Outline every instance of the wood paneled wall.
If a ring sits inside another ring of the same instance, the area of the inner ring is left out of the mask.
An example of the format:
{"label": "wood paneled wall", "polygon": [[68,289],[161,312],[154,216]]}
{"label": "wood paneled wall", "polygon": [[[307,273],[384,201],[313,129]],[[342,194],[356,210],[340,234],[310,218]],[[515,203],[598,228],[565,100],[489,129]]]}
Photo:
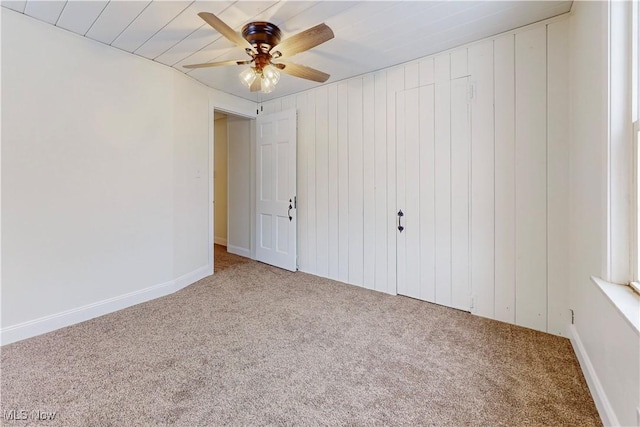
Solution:
{"label": "wood paneled wall", "polygon": [[[436,206],[435,217],[439,225],[468,219],[472,313],[564,336],[569,317],[567,302],[568,156],[568,19],[555,19],[421,60],[263,103],[263,114],[293,108],[298,110],[298,225],[299,270],[391,294],[396,294],[396,195],[397,188],[396,173],[396,93],[408,89],[443,82],[435,85],[435,99],[452,90],[447,81],[467,76],[473,91],[471,106],[471,162],[463,177],[449,169],[457,129],[439,125],[435,131],[435,179],[434,198],[443,198]],[[452,269],[437,269],[436,283],[451,281],[466,274],[456,270],[456,252],[443,250],[435,253],[436,263],[452,265]],[[468,200],[458,200],[451,192],[451,182],[469,178]],[[444,227],[435,229],[437,248],[452,244]],[[456,217],[456,205],[469,205],[469,219]],[[427,174],[414,179],[429,179]]]}

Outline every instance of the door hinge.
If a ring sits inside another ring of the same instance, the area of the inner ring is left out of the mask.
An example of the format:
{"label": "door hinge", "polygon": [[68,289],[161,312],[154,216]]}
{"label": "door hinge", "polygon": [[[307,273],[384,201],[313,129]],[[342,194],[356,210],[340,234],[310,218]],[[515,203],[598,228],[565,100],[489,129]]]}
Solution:
{"label": "door hinge", "polygon": [[570,309],[571,315],[571,324],[574,324],[575,316],[574,310],[572,309]]}
{"label": "door hinge", "polygon": [[475,309],[475,296],[472,295],[471,297],[470,308],[471,309]]}
{"label": "door hinge", "polygon": [[294,196],[294,209],[297,209],[297,196]]}

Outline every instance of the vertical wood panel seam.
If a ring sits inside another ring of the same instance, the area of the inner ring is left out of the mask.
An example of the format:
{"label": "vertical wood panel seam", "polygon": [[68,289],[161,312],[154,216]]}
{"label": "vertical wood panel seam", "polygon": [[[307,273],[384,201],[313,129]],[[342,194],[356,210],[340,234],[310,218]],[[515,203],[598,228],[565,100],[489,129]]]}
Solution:
{"label": "vertical wood panel seam", "polygon": [[515,172],[516,168],[517,149],[518,145],[516,140],[518,123],[517,122],[517,70],[516,66],[517,62],[516,33],[513,36],[513,72],[514,76],[513,85],[513,119],[514,123],[512,136],[513,140],[513,159],[512,164],[514,184],[513,187],[513,203],[512,210],[514,217],[513,242],[514,259],[513,274],[514,275],[513,280],[514,294],[512,303],[513,307],[513,318],[514,324],[518,325],[517,318],[517,277],[517,269],[518,265],[517,260],[517,232],[518,224],[516,212],[517,200],[517,181]]}
{"label": "vertical wood panel seam", "polygon": [[473,135],[471,101],[469,97],[470,81],[468,63],[468,50],[467,53],[467,72],[465,93],[466,97],[466,105],[468,132],[468,143],[467,147],[468,151],[468,160],[467,165],[468,169],[467,190],[467,237],[468,243],[467,286],[467,294],[468,292],[467,301],[470,312],[471,310],[472,274],[473,257],[472,250],[472,237],[473,233],[472,228],[472,217],[473,213],[472,198],[472,180],[473,174],[472,155]]}
{"label": "vertical wood panel seam", "polygon": [[[323,130],[324,133],[321,150],[325,152],[325,161],[322,167],[326,171],[327,181],[328,181],[328,107],[328,89],[325,87],[319,89],[325,93],[321,97],[326,101],[324,107],[324,111],[321,111],[321,115],[326,117],[324,124],[325,128]],[[325,222],[328,229],[328,182],[326,184],[325,212],[324,210],[325,217],[322,221],[324,226]],[[326,260],[326,269],[325,271],[323,265],[323,273],[328,277],[328,250],[327,253],[321,256]],[[326,246],[328,249],[328,230],[325,230],[326,236]],[[318,129],[317,114],[317,109],[316,112],[316,134]],[[316,215],[316,225],[318,221],[318,212]],[[316,177],[318,174],[318,168],[316,168]],[[316,199],[318,192],[316,184]],[[316,209],[318,209],[318,203],[316,200]],[[319,251],[317,247],[316,251],[317,257]],[[318,247],[318,238],[316,241]]]}
{"label": "vertical wood panel seam", "polygon": [[[317,183],[318,179],[317,162],[317,153],[316,151],[318,147],[317,133],[317,127],[318,125],[316,112],[317,108],[317,96],[318,89],[311,91],[314,93],[313,102],[313,120],[314,124],[313,145],[313,149],[308,152],[313,154],[314,170],[313,178],[314,196],[314,200],[315,232],[315,248],[314,273],[318,274],[318,239],[317,235],[318,227],[318,200]],[[307,185],[310,185],[309,181]]]}
{"label": "vertical wood panel seam", "polygon": [[453,162],[452,139],[451,137],[452,133],[452,108],[453,104],[452,99],[452,90],[453,86],[451,83],[451,54],[447,54],[447,58],[449,62],[449,121],[449,176],[449,226],[449,267],[450,273],[449,280],[450,284],[449,289],[449,301],[453,303],[453,245],[453,221],[451,217],[453,210]]}
{"label": "vertical wood panel seam", "polygon": [[468,137],[468,160],[467,197],[467,220],[468,234],[467,238],[468,250],[468,270],[467,274],[468,286],[468,303],[469,311],[472,312],[476,309],[471,307],[473,288],[473,280],[472,276],[473,262],[473,230],[472,226],[473,214],[473,164],[472,160],[473,152],[473,114],[472,103],[476,100],[469,97],[474,83],[474,76],[471,76],[469,54],[467,50],[467,84],[465,90],[466,100],[467,118],[469,130]]}
{"label": "vertical wood panel seam", "polygon": [[[378,260],[378,243],[379,239],[378,232],[378,213],[377,209],[378,205],[378,194],[376,182],[376,176],[378,172],[377,167],[377,142],[375,120],[376,122],[377,103],[376,101],[378,92],[376,89],[377,74],[373,74],[373,121],[374,125],[373,132],[373,162],[374,160],[373,171],[374,184],[373,201],[374,211],[373,215],[374,221],[374,233],[373,237],[374,251],[374,266],[375,266]],[[373,282],[373,290],[379,290],[378,284],[377,269],[374,267]]]}
{"label": "vertical wood panel seam", "polygon": [[435,60],[433,65],[434,69],[433,90],[432,104],[433,104],[433,162],[432,170],[433,184],[433,219],[434,241],[433,250],[434,248],[433,259],[433,273],[434,295],[434,301],[437,301],[437,267],[436,246],[435,239],[436,233],[435,231],[437,226],[436,221],[436,174],[435,170],[436,158],[436,118],[435,120],[436,112],[436,92],[435,69]]}
{"label": "vertical wood panel seam", "polygon": [[[389,268],[388,262],[389,234],[387,230],[388,225],[387,214],[388,216],[389,197],[388,193],[389,193],[387,186],[385,187],[384,197],[385,203],[384,217],[386,226],[385,229],[384,240],[386,244],[387,252],[385,258],[386,265],[385,272],[385,289],[389,291],[389,285],[388,280],[389,276],[388,272]],[[385,125],[384,140],[384,149],[385,160],[384,165],[385,181],[388,181],[388,160],[386,156],[389,150],[388,145],[388,121]],[[388,103],[388,74],[385,70],[384,88],[385,102],[385,114],[386,112],[386,107]]]}
{"label": "vertical wood panel seam", "polygon": [[495,80],[496,72],[495,59],[496,55],[495,48],[495,39],[491,41],[492,53],[492,71],[493,89],[492,93],[493,97],[492,101],[493,119],[493,197],[493,309],[492,318],[496,319],[496,304],[497,300],[496,293],[496,236],[496,178],[496,119],[496,93]]}
{"label": "vertical wood panel seam", "polygon": [[373,163],[372,167],[373,173],[373,197],[372,201],[373,209],[373,228],[372,232],[373,234],[372,238],[373,246],[373,267],[373,280],[371,284],[372,288],[376,291],[376,273],[377,269],[375,268],[377,255],[377,247],[376,243],[377,241],[376,234],[377,230],[376,211],[377,206],[376,199],[376,129],[375,125],[376,109],[376,84],[375,74],[372,74],[372,99],[373,105],[372,109],[373,113],[372,117],[373,121],[372,137]]}
{"label": "vertical wood panel seam", "polygon": [[373,241],[374,251],[373,255],[374,265],[373,281],[372,285],[374,290],[377,290],[376,282],[376,274],[377,270],[375,266],[377,258],[377,223],[378,225],[377,216],[377,204],[376,168],[377,164],[376,149],[376,128],[375,124],[376,116],[376,75],[372,74],[373,88],[372,86],[373,94],[373,146],[373,198],[373,206],[374,210],[373,215]]}
{"label": "vertical wood panel seam", "polygon": [[336,83],[336,168],[338,180],[337,191],[337,215],[338,234],[337,247],[338,256],[337,263],[338,261],[337,270],[337,278],[341,279],[340,268],[340,228],[340,209],[341,205],[340,190],[340,152],[340,126],[339,128],[340,120],[340,101],[339,97],[340,93],[340,83]]}
{"label": "vertical wood panel seam", "polygon": [[[496,136],[498,127],[497,126],[496,91],[496,61],[495,38],[492,43],[494,50],[494,54],[492,59],[493,67],[493,75],[492,77],[494,89],[494,106],[493,104],[494,113],[494,182],[493,182],[494,198],[493,204],[494,208],[494,237],[496,232],[496,220],[498,209],[497,210],[498,197],[496,173],[497,166],[498,164],[496,155],[497,153],[497,140]],[[494,238],[494,297],[494,318],[496,317],[497,309],[496,311],[497,303],[497,262],[496,263],[497,255],[497,251],[496,251],[498,239]]]}
{"label": "vertical wood panel seam", "polygon": [[362,175],[362,224],[361,222],[362,230],[362,287],[366,288],[365,280],[364,275],[364,265],[365,261],[364,250],[364,234],[365,230],[364,223],[364,216],[367,214],[364,210],[365,200],[367,196],[365,193],[364,174],[365,165],[364,164],[364,149],[366,142],[364,138],[364,108],[365,110],[364,101],[364,93],[365,89],[364,86],[365,82],[363,77],[362,80],[362,89],[360,92],[360,105],[362,105],[362,119],[360,122],[360,135],[362,135],[362,142],[361,147],[362,149],[360,154],[362,162],[362,169],[360,172]]}
{"label": "vertical wood panel seam", "polygon": [[346,220],[346,230],[347,234],[346,239],[346,250],[347,263],[346,279],[349,283],[349,256],[350,252],[349,247],[349,230],[350,208],[350,196],[349,198],[350,183],[349,176],[350,178],[349,168],[350,170],[349,153],[349,106],[349,87],[348,82],[345,86],[346,90],[346,97],[345,101],[346,107],[346,112],[345,116],[346,124],[346,142],[345,140],[346,148],[346,189],[347,193]]}
{"label": "vertical wood panel seam", "polygon": [[549,95],[549,39],[548,35],[549,29],[548,23],[545,27],[545,114],[546,127],[545,136],[545,221],[545,250],[546,254],[545,261],[546,276],[545,297],[545,331],[549,333]]}
{"label": "vertical wood panel seam", "polygon": [[[312,148],[308,153],[308,157],[312,158],[314,165],[312,177],[312,180],[308,179],[307,184],[309,193],[311,193],[309,190],[313,185],[314,188],[313,195],[314,215],[316,219],[313,232],[316,236],[313,243],[314,248],[313,249],[314,255],[313,264],[314,268],[312,270],[314,274],[318,275],[317,256],[318,245],[317,232],[317,214],[318,214],[316,185],[317,179],[317,155],[316,150],[318,149],[317,144],[317,124],[316,109],[317,111],[316,97],[317,89],[313,89],[309,91],[309,95],[313,94],[313,102],[308,102],[308,104],[313,106],[313,114],[309,113],[310,120],[313,124],[314,131],[311,140],[313,141]],[[311,181],[314,181],[312,185]]]}
{"label": "vertical wood panel seam", "polygon": [[[606,108],[606,115],[607,122],[606,131],[606,153],[607,157],[606,162],[606,177],[607,181],[606,186],[606,222],[605,237],[606,241],[605,272],[607,280],[612,280],[612,267],[613,263],[612,254],[611,211],[612,193],[611,189],[612,175],[612,163],[611,159],[612,155],[611,144],[611,108]],[[612,90],[611,73],[611,55],[607,54],[606,76],[607,82],[607,106],[611,106],[611,94]],[[607,40],[606,44],[607,52],[611,52],[612,26],[607,24]],[[607,2],[607,16],[611,18],[612,12],[612,7],[611,2]]]}
{"label": "vertical wood panel seam", "polygon": [[472,302],[474,289],[472,273],[473,267],[473,230],[472,226],[473,216],[473,151],[473,103],[475,103],[475,94],[472,99],[469,92],[474,90],[474,81],[475,77],[472,73],[471,69],[473,68],[470,63],[469,54],[467,51],[467,86],[465,91],[467,107],[467,117],[469,129],[468,162],[469,173],[468,176],[468,201],[467,205],[468,213],[468,294],[469,312],[475,311]]}
{"label": "vertical wood panel seam", "polygon": [[[388,145],[388,122],[385,123],[384,142],[384,152],[385,156],[384,169],[385,181],[388,181],[388,159],[385,157],[389,150]],[[385,226],[384,240],[386,244],[387,251],[385,258],[386,267],[385,270],[385,289],[389,290],[388,275],[389,266],[388,263],[389,234]],[[384,217],[386,226],[388,227],[388,222],[387,218],[388,212],[389,200],[388,189],[386,185],[385,186],[384,196],[385,204]],[[384,74],[385,76],[384,83],[385,109],[386,114],[386,107],[388,104],[388,74],[385,70]]]}
{"label": "vertical wood panel seam", "polygon": [[[420,266],[420,262],[422,259],[422,231],[420,217],[420,209],[421,205],[420,202],[422,194],[422,183],[420,179],[421,160],[422,152],[422,139],[421,126],[419,125],[420,119],[420,114],[422,111],[421,95],[419,78],[419,73],[418,76],[417,96],[418,106],[418,110],[417,115],[418,119],[417,130],[418,154],[417,152],[418,176],[413,178],[417,178],[418,184],[418,191],[417,195],[418,201],[417,205],[418,207],[418,215],[416,219],[418,240],[418,261],[418,293],[422,299],[424,297],[423,292],[424,288],[422,285],[422,269]],[[407,154],[405,149],[405,159]]]}
{"label": "vertical wood panel seam", "polygon": [[[395,148],[395,205],[394,212],[399,211],[399,199],[398,178],[399,171],[398,164],[398,138],[397,138],[399,130],[398,121],[398,117],[400,109],[398,102],[398,96],[399,92],[404,91],[406,78],[405,77],[405,71],[403,67],[403,87],[401,91],[395,90],[394,93],[394,105],[395,143],[394,150]],[[395,248],[396,268],[395,272],[396,280],[396,294],[400,296],[399,289],[400,282],[398,279],[398,273],[401,269],[400,264],[400,260],[398,256],[399,248],[399,235],[396,230],[395,235],[396,244]],[[407,135],[403,134],[405,140]],[[404,108],[401,113],[404,115]]]}
{"label": "vertical wood panel seam", "polygon": [[[398,202],[398,169],[397,165],[398,159],[398,140],[397,136],[398,128],[398,122],[397,118],[398,114],[398,95],[400,91],[406,90],[406,78],[403,64],[402,85],[397,87],[394,93],[394,107],[393,105],[394,113],[394,129],[395,131],[393,135],[395,152],[394,155],[394,165],[395,175],[394,188],[395,204],[394,213],[399,209]],[[394,226],[393,230],[395,242],[394,246],[395,250],[396,265],[395,266],[395,291],[398,296],[398,267],[399,263],[398,258],[398,250],[399,246],[398,241],[400,236],[398,231]]]}
{"label": "vertical wood panel seam", "polygon": [[337,249],[338,255],[337,264],[337,278],[340,279],[340,232],[340,158],[339,147],[340,137],[339,139],[340,131],[339,125],[340,119],[340,107],[339,109],[340,102],[339,98],[340,90],[340,84],[336,82],[336,169],[338,181],[336,199],[337,197],[337,214],[336,212],[338,230]]}

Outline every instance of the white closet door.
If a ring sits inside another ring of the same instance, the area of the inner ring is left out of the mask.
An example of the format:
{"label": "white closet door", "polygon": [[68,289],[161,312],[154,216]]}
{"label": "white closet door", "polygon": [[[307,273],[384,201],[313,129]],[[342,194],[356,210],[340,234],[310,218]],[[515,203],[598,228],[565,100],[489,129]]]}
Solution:
{"label": "white closet door", "polygon": [[397,290],[399,294],[428,301],[435,302],[435,226],[434,203],[435,192],[434,183],[434,84],[399,92],[397,96],[397,212],[398,225],[403,226],[402,230],[397,229]]}
{"label": "white closet door", "polygon": [[[397,293],[403,295],[464,310],[470,310],[469,255],[470,121],[468,85],[467,76],[442,85],[448,90],[439,92],[437,97],[435,84],[397,92],[397,227]],[[436,274],[438,269],[447,269],[452,280],[438,283]],[[445,222],[447,227],[438,226],[437,212],[450,212]],[[436,257],[439,252],[447,252],[448,257]],[[436,131],[446,125],[448,132]],[[446,150],[447,156],[440,155]]]}

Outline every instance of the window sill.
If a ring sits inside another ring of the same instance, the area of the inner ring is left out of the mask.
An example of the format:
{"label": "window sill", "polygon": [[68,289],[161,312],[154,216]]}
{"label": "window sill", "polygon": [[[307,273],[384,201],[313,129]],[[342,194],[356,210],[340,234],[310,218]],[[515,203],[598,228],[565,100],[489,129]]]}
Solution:
{"label": "window sill", "polygon": [[599,278],[591,276],[591,279],[610,301],[614,306],[626,319],[629,324],[634,328],[637,333],[640,333],[640,296],[633,291],[629,286],[608,282]]}

